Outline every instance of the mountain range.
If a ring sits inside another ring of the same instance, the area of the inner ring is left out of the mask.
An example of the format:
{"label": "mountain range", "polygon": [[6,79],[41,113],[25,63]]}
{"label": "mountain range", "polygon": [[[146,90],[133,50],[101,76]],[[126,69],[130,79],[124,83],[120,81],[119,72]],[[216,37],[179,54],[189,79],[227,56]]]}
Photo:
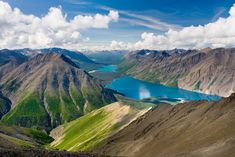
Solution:
{"label": "mountain range", "polygon": [[[234,77],[235,70],[234,59],[235,49],[221,48],[216,49],[188,50],[178,49],[162,51],[150,50],[143,50],[128,52],[118,52],[117,58],[110,60],[118,64],[118,71],[114,72],[119,76],[124,75],[129,75],[140,79],[195,91],[219,95],[225,97],[218,101],[200,101],[182,102],[178,104],[171,105],[166,101],[159,101],[153,98],[138,101],[126,97],[122,94],[106,88],[101,84],[101,80],[89,74],[88,71],[110,63],[109,59],[113,54],[108,52],[99,52],[86,56],[79,52],[57,48],[33,50],[29,49],[9,50],[0,50],[0,156],[82,156],[87,157],[110,156],[182,157],[219,157],[223,156],[230,157],[235,156],[235,129],[234,125],[235,119],[235,110]],[[107,58],[102,58],[108,53]]]}
{"label": "mountain range", "polygon": [[233,93],[235,90],[234,81],[235,83],[235,61],[235,48],[220,48],[214,49],[206,48],[208,49],[196,50],[186,50],[178,49],[162,51],[141,50],[132,52],[126,55],[124,60],[119,66],[120,71],[125,74],[130,75],[139,79],[160,83],[167,85],[181,88],[193,91],[199,91],[205,93],[218,95],[226,97]]}

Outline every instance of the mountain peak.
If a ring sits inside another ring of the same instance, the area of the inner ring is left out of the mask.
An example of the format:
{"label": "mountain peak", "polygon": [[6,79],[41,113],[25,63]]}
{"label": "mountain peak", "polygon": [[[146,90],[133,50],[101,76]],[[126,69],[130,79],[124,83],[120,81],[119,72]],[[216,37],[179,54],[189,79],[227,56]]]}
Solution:
{"label": "mountain peak", "polygon": [[100,82],[89,75],[81,69],[69,58],[63,54],[53,53],[47,53],[45,54],[39,54],[19,66],[3,78],[3,86],[2,88],[4,93],[12,102],[13,108],[4,116],[3,121],[8,124],[16,124],[28,127],[36,126],[42,129],[46,129],[47,131],[59,125],[79,117],[93,110],[115,101],[114,95],[108,90],[104,89]]}
{"label": "mountain peak", "polygon": [[43,64],[51,62],[57,63],[63,65],[64,63],[68,64],[77,68],[78,68],[80,67],[69,58],[66,55],[62,54],[60,54],[51,52],[49,53],[43,54],[39,54],[32,58],[30,62],[28,63],[33,65],[38,64]]}

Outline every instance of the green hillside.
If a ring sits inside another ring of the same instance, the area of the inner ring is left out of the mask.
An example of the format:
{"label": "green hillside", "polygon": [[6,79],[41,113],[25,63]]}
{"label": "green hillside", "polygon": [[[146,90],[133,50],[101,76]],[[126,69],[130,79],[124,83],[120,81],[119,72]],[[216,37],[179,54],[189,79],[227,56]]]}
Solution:
{"label": "green hillside", "polygon": [[97,110],[90,113],[78,119],[63,125],[64,126],[60,126],[51,132],[52,137],[56,139],[52,144],[51,142],[51,147],[61,150],[66,150],[75,152],[79,150],[82,151],[88,151],[92,150],[97,147],[108,137],[112,134],[118,131],[119,129],[128,124],[134,119],[146,111],[145,109],[141,111],[133,107],[128,106],[118,102],[109,105]]}
{"label": "green hillside", "polygon": [[51,54],[37,55],[29,61],[22,64],[8,75],[4,77],[4,81],[2,82],[2,89],[13,103],[11,109],[7,114],[6,110],[2,104],[0,104],[0,111],[5,113],[1,121],[6,124],[11,125],[9,124],[18,125],[24,127],[32,127],[43,130],[49,131],[61,124],[71,121],[88,113],[94,110],[102,107],[115,101],[116,100],[112,92],[104,88],[100,83],[100,82],[81,69],[73,62],[68,58],[66,56],[52,53]]}
{"label": "green hillside", "polygon": [[34,129],[24,128],[16,126],[9,126],[1,124],[0,125],[0,148],[40,148],[49,143],[53,141],[53,139],[45,133]]}

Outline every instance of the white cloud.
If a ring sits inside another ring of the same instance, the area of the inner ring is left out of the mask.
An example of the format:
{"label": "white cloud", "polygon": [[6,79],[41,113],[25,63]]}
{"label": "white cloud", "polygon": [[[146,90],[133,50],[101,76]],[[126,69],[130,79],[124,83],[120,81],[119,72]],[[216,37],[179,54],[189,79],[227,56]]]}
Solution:
{"label": "white cloud", "polygon": [[109,11],[108,15],[95,14],[94,16],[85,16],[79,15],[75,16],[72,20],[67,20],[67,15],[63,13],[61,7],[54,7],[50,8],[48,13],[44,17],[39,17],[32,15],[27,15],[23,13],[17,8],[12,8],[7,2],[0,1],[0,48],[21,48],[26,47],[33,48],[50,47],[54,46],[75,48],[78,47],[80,42],[87,41],[88,38],[84,40],[81,38],[80,29],[100,28],[99,29],[103,28],[104,29],[109,27],[110,22],[114,22],[118,21],[119,15],[117,11]]}
{"label": "white cloud", "polygon": [[182,48],[187,49],[202,48],[209,47],[213,48],[222,47],[235,47],[235,3],[231,8],[229,12],[229,16],[226,18],[219,18],[216,22],[209,23],[203,26],[199,25],[200,26],[195,26],[185,27],[179,30],[174,30],[170,29],[162,35],[157,35],[153,33],[148,33],[144,32],[141,36],[141,40],[135,43],[129,44],[122,44],[122,49],[128,48],[129,49],[159,49],[157,50],[166,49]]}
{"label": "white cloud", "polygon": [[[151,16],[142,15],[138,13],[131,12],[129,11],[119,10],[119,14],[126,16],[126,18],[120,18],[120,21],[129,23],[129,24],[133,25],[142,26],[152,29],[162,31],[166,31],[170,29],[175,30],[177,30],[181,28],[181,26],[173,24],[171,24],[164,22],[157,18],[155,18]],[[112,10],[114,9],[106,6],[99,6],[98,8],[105,10]]]}
{"label": "white cloud", "polygon": [[119,42],[115,40],[113,40],[110,45],[110,49],[113,50],[127,49],[127,45],[122,42]]}

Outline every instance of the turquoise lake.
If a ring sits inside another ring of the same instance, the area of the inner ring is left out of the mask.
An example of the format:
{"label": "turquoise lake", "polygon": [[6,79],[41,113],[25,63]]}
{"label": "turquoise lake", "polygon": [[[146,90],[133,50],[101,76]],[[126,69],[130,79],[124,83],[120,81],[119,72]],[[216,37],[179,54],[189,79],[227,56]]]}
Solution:
{"label": "turquoise lake", "polygon": [[203,94],[201,93],[189,91],[177,88],[165,86],[166,85],[157,84],[139,80],[128,76],[124,76],[116,79],[111,82],[110,84],[106,85],[106,88],[112,89],[124,94],[127,97],[139,100],[151,97],[156,97],[168,99],[178,99],[186,101],[195,100],[204,100],[213,101],[218,100],[221,98],[219,96]]}
{"label": "turquoise lake", "polygon": [[117,65],[106,65],[96,70],[91,71],[88,73],[101,72],[108,72],[106,73],[111,72],[116,72],[117,68]]}

